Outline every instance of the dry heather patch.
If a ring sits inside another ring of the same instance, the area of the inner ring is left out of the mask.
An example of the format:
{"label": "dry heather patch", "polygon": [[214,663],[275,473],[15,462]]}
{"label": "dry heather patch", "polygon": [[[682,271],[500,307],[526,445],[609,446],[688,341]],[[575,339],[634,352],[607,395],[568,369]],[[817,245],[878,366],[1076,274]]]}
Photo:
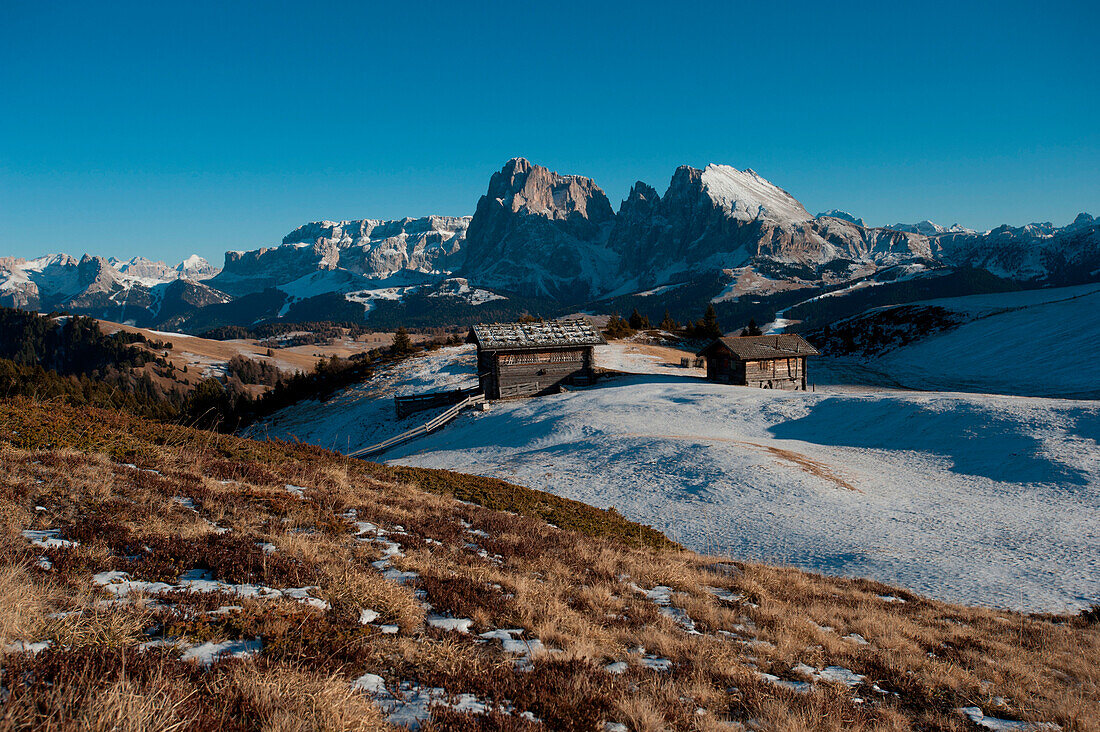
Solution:
{"label": "dry heather patch", "polygon": [[[1100,730],[1100,629],[1083,618],[1038,617],[938,603],[888,586],[699,556],[613,514],[489,479],[360,463],[307,446],[259,443],[98,413],[83,418],[12,401],[0,407],[0,629],[4,643],[50,641],[37,651],[3,655],[4,727],[31,729],[383,729],[386,712],[413,698],[434,704],[428,729],[601,729],[609,721],[635,729],[974,729],[956,709],[976,705],[993,717],[1058,723],[1065,730]],[[387,692],[376,698],[352,685],[367,673],[381,678]]]}

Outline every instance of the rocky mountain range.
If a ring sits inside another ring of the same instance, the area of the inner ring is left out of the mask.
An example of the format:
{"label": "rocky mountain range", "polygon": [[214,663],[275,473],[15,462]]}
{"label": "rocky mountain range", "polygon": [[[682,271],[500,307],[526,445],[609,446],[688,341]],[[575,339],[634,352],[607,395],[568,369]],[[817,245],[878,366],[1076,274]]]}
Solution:
{"label": "rocky mountain range", "polygon": [[796,198],[753,171],[722,165],[677,168],[664,194],[640,180],[615,210],[601,188],[589,177],[560,174],[517,157],[494,173],[472,216],[313,222],[290,232],[278,246],[226,253],[221,270],[194,256],[174,267],[142,258],[125,260],[53,255],[32,260],[0,258],[0,305],[46,310],[65,309],[111,319],[192,329],[217,324],[247,324],[277,317],[287,320],[405,319],[423,324],[507,317],[534,308],[545,314],[579,308],[606,310],[634,302],[650,308],[697,309],[709,299],[726,307],[760,303],[790,290],[823,291],[903,271],[910,277],[942,277],[947,271],[978,270],[1018,287],[1100,280],[1100,221],[1084,213],[1064,228],[1045,223],[978,232],[956,225],[946,228],[928,221],[872,228],[854,214],[834,209],[812,217]]}
{"label": "rocky mountain range", "polygon": [[230,302],[232,297],[203,284],[202,280],[212,276],[219,271],[199,256],[191,256],[174,267],[140,257],[127,260],[107,259],[86,254],[79,260],[65,254],[54,254],[30,260],[8,257],[0,258],[0,305],[41,311],[64,310],[125,321],[153,322],[162,317],[174,316],[213,304]]}

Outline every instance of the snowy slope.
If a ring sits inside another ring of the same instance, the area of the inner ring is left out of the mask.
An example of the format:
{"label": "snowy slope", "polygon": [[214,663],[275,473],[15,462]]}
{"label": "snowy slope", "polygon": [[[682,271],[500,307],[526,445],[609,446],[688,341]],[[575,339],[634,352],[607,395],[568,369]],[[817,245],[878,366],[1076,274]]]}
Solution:
{"label": "snowy slope", "polygon": [[[944,389],[1024,395],[1100,399],[1100,384],[1097,380],[1100,351],[1100,284],[1082,286],[932,300],[917,304],[937,305],[969,321],[956,328],[889,352],[878,358],[861,360],[860,380],[866,380],[868,369],[912,389]],[[844,381],[845,360],[825,365],[830,376]]]}
{"label": "snowy slope", "polygon": [[876,578],[941,599],[1038,611],[1080,609],[1100,597],[1100,446],[1100,406],[1092,403],[951,394],[864,393],[789,393],[737,388],[668,377],[639,376],[583,392],[495,405],[490,413],[466,415],[445,430],[396,449],[389,457],[394,462],[495,476],[603,507],[614,506],[628,518],[652,525],[693,548],[836,574]]}
{"label": "snowy slope", "polygon": [[282,410],[246,431],[246,436],[261,439],[268,436],[291,440],[296,439],[343,452],[374,444],[412,428],[431,418],[444,409],[420,412],[402,419],[396,419],[393,396],[464,388],[477,385],[474,346],[465,345],[440,349],[434,352],[405,360],[370,381],[342,390],[327,401],[307,400]]}
{"label": "snowy slope", "polygon": [[705,190],[735,219],[750,221],[759,218],[765,218],[782,223],[802,223],[813,218],[794,197],[750,169],[742,171],[727,165],[710,164],[703,170],[702,179]]}
{"label": "snowy slope", "polygon": [[[945,393],[919,393],[852,387],[792,393],[723,386],[687,376],[627,344],[616,344],[596,356],[601,365],[656,373],[621,377],[590,389],[536,399],[494,403],[489,413],[467,413],[441,432],[409,443],[384,455],[393,462],[495,476],[600,506],[614,506],[629,518],[648,523],[693,548],[843,575],[873,577],[947,600],[1034,610],[1077,609],[1100,597],[1100,555],[1095,551],[1100,521],[1100,403]],[[298,405],[275,416],[269,433],[348,451],[411,427],[415,417],[396,425],[391,399],[395,390],[452,387],[474,372],[470,350],[444,349],[410,363],[390,386],[354,387],[324,404]]]}
{"label": "snowy slope", "polygon": [[974,230],[963,227],[956,223],[949,227],[944,227],[926,219],[913,224],[896,223],[892,225],[888,225],[881,227],[903,232],[920,234],[926,236],[934,236],[947,233],[963,233],[974,234]]}

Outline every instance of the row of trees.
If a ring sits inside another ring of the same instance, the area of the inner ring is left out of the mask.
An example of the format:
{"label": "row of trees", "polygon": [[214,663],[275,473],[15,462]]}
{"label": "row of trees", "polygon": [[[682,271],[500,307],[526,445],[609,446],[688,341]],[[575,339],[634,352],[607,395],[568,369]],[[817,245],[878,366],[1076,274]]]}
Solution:
{"label": "row of trees", "polygon": [[147,340],[143,336],[122,332],[111,335],[103,335],[95,319],[78,316],[44,316],[18,309],[0,308],[0,357],[22,365],[38,365],[65,375],[89,375],[107,368],[136,368],[153,361],[166,365],[163,360],[143,349],[136,348],[131,344]]}
{"label": "row of trees", "polygon": [[[702,318],[682,326],[672,318],[667,309],[657,329],[680,335],[689,340],[706,340],[716,338],[723,335],[713,304],[708,304]],[[605,335],[610,338],[620,338],[627,337],[640,330],[653,330],[649,317],[642,314],[635,308],[628,320],[616,314],[612,315],[604,331]]]}

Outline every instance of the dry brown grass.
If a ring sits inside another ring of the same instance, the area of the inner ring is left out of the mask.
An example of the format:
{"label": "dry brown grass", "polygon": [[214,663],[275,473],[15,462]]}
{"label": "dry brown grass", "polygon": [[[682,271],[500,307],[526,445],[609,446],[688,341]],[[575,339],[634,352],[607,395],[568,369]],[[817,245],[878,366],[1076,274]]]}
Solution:
{"label": "dry brown grass", "polygon": [[323,675],[293,668],[281,668],[267,673],[251,667],[240,667],[229,676],[227,688],[219,690],[219,694],[227,699],[238,698],[253,711],[256,728],[268,732],[373,732],[389,728],[379,710],[360,693],[353,690],[344,678],[338,675]]}
{"label": "dry brown grass", "polygon": [[27,569],[22,563],[0,566],[0,644],[6,645],[16,641],[33,641],[37,632],[43,623],[48,596],[31,578]]}
{"label": "dry brown grass", "polygon": [[[972,705],[1003,718],[1056,722],[1067,730],[1100,731],[1100,630],[1082,619],[1032,616],[935,602],[878,583],[822,577],[791,569],[717,560],[653,542],[642,528],[529,492],[507,496],[496,485],[456,475],[452,491],[498,505],[504,499],[523,516],[459,502],[447,495],[446,473],[385,470],[306,448],[286,448],[129,421],[87,431],[75,421],[54,423],[46,447],[13,447],[0,409],[0,476],[9,490],[0,495],[0,634],[5,642],[51,640],[46,652],[3,655],[4,677],[28,680],[10,686],[2,727],[28,729],[383,729],[380,712],[349,682],[365,672],[469,695],[540,718],[544,729],[601,729],[604,722],[623,722],[632,729],[971,730],[955,709]],[[308,588],[331,606],[325,611],[287,599],[173,593],[139,602],[104,604],[110,597],[91,583],[92,574],[114,568],[138,579],[168,581],[197,566],[223,581]],[[531,655],[532,670],[519,670],[498,643],[426,626],[425,599],[436,613],[473,619],[473,633],[515,627],[553,649]],[[249,659],[218,662],[209,671],[179,660],[179,648],[137,649],[149,638],[176,638],[187,643],[261,638],[263,651]],[[759,672],[798,681],[797,664],[844,667],[867,677],[856,689],[821,681],[803,694],[768,683]],[[382,545],[355,537],[350,511],[402,545],[393,567],[420,575],[407,585],[385,580],[371,563],[381,557]],[[531,723],[499,709],[495,714],[473,717],[438,708],[435,729],[526,729]],[[701,634],[689,634],[631,585],[672,587],[672,605],[687,612]],[[80,546],[45,550],[28,545],[22,530],[55,528]],[[736,603],[719,600],[706,587],[720,587],[745,597]],[[38,411],[19,424],[21,433],[52,418]],[[646,668],[647,655],[672,661],[667,672]],[[380,613],[374,626],[359,624],[363,608]],[[285,491],[287,483],[306,488],[305,501]],[[621,660],[628,668],[619,676],[602,667]],[[378,622],[399,625],[397,634],[379,633]],[[67,448],[74,440],[88,440],[93,449]],[[180,505],[176,496],[193,500],[196,511]],[[52,560],[50,571],[37,565],[40,555]],[[885,602],[885,593],[903,597],[904,603]],[[843,638],[856,632],[868,645]]]}

